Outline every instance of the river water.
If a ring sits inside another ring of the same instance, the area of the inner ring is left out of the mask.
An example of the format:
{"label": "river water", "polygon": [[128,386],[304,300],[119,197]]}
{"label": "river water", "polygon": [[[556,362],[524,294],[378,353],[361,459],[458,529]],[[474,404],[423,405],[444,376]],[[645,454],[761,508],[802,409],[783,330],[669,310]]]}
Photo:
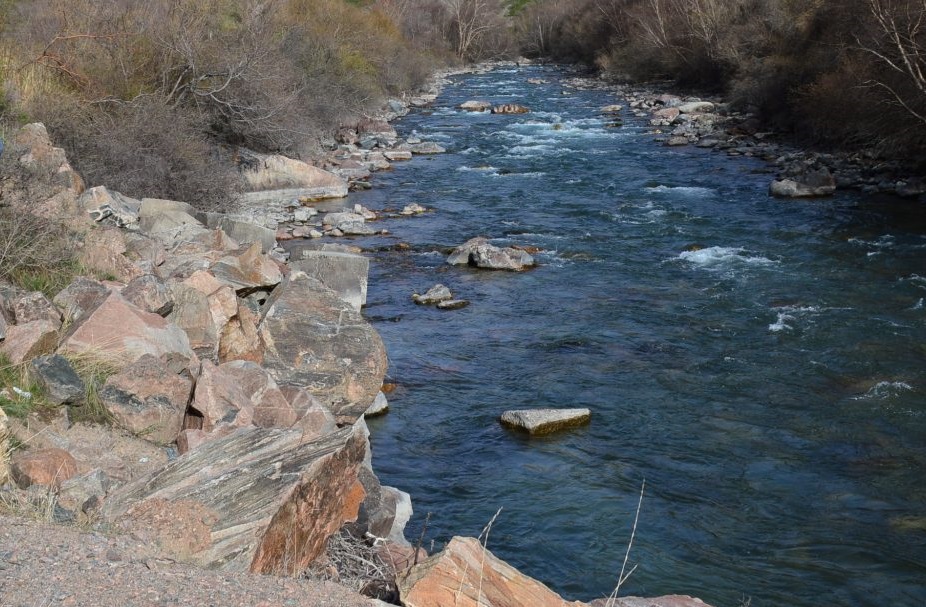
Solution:
{"label": "river water", "polygon": [[[424,545],[438,548],[453,535],[477,535],[500,507],[489,541],[491,551],[573,600],[607,596],[616,582],[644,478],[647,486],[629,563],[639,565],[621,594],[690,593],[718,606],[734,606],[750,596],[753,605],[922,605],[926,603],[926,218],[922,205],[845,194],[821,201],[780,201],[766,195],[771,176],[765,163],[692,148],[667,148],[653,142],[644,120],[627,119],[624,128],[609,128],[597,109],[617,101],[612,93],[565,88],[565,70],[533,66],[455,77],[431,109],[416,111],[397,123],[400,133],[440,142],[448,154],[418,158],[376,178],[377,188],[351,198],[375,210],[417,202],[434,210],[425,216],[381,222],[393,236],[357,241],[374,252],[366,314],[380,332],[390,355],[391,411],[371,424],[375,468],[382,481],[412,493],[416,513],[407,534],[417,537],[426,513],[432,513]],[[499,245],[541,246],[538,269],[518,274],[446,266],[445,250],[479,234]],[[545,407],[589,407],[594,415],[588,428],[532,440],[501,428],[496,418],[506,409]],[[448,312],[414,305],[409,296],[441,282],[472,305]],[[464,113],[454,107],[471,98],[526,104],[534,112],[519,116]],[[398,241],[412,245],[406,252],[392,248]]]}

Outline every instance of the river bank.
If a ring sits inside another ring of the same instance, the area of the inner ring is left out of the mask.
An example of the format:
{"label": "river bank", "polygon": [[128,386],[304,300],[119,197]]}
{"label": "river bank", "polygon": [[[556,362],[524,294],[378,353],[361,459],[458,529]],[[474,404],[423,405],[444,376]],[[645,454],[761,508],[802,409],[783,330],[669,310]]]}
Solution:
{"label": "river bank", "polygon": [[[369,236],[367,209],[342,203],[352,181],[364,181],[356,171],[394,152],[415,152],[374,119],[346,128],[328,171],[281,157],[247,154],[242,177],[249,187],[238,213],[203,213],[180,201],[129,198],[99,185],[88,189],[40,124],[27,125],[9,141],[3,157],[3,200],[19,218],[35,218],[21,225],[28,230],[62,220],[67,229],[60,242],[45,234],[49,247],[73,247],[79,266],[60,291],[45,293],[4,284],[0,304],[0,351],[5,356],[2,403],[17,416],[1,419],[2,464],[4,508],[21,514],[124,533],[134,542],[157,548],[157,555],[134,554],[108,560],[135,564],[173,560],[228,572],[300,575],[315,564],[314,574],[352,584],[367,594],[396,601],[394,578],[399,577],[404,604],[424,607],[447,603],[427,589],[448,584],[446,566],[479,558],[478,572],[450,573],[450,582],[461,584],[456,596],[478,604],[539,604],[521,595],[562,603],[558,595],[491,556],[477,541],[462,541],[427,560],[404,538],[403,527],[412,513],[408,494],[381,484],[373,470],[364,413],[383,408],[386,353],[380,338],[360,314],[366,294],[366,262],[349,247],[340,244],[304,245],[298,256],[291,256],[277,243],[311,224],[320,237]],[[344,577],[331,541],[350,536],[347,551],[366,545],[382,568],[370,579]],[[18,568],[11,597],[40,593],[29,570],[33,556],[4,547],[4,565]],[[94,582],[60,568],[53,595],[82,605]],[[55,563],[79,537],[62,534],[59,553],[42,556]],[[655,604],[702,604],[675,596]],[[149,589],[137,604],[154,604]],[[393,105],[386,110],[398,115],[404,108]],[[8,532],[3,541],[21,542]]]}

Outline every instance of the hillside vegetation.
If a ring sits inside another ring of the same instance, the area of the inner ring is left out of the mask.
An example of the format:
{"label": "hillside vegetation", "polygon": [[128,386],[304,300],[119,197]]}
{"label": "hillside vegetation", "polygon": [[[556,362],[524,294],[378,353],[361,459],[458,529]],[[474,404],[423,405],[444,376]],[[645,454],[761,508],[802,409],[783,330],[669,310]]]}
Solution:
{"label": "hillside vegetation", "polygon": [[516,22],[521,47],[532,55],[594,64],[612,77],[638,80],[671,79],[683,87],[726,93],[737,106],[754,110],[771,123],[792,129],[806,141],[869,147],[922,163],[926,149],[926,0],[535,0],[522,8]]}
{"label": "hillside vegetation", "polygon": [[340,121],[362,115],[382,103],[383,98],[419,86],[449,53],[438,43],[442,35],[391,10],[391,3],[360,3],[337,0],[40,0],[27,2],[0,0],[0,79],[4,85],[0,111],[7,130],[24,121],[43,121],[90,184],[104,183],[127,194],[157,196],[197,202],[220,201],[227,193],[235,146],[306,157]]}

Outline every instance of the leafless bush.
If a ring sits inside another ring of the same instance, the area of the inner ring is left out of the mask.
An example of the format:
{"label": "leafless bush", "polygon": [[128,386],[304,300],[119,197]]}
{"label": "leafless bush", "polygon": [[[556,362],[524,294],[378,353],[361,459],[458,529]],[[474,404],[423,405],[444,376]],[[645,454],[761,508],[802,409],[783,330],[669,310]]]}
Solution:
{"label": "leafless bush", "polygon": [[336,582],[368,596],[385,599],[392,598],[391,594],[395,592],[395,581],[396,573],[392,568],[380,555],[376,548],[364,539],[354,536],[345,529],[329,538],[325,554],[314,562],[310,568],[305,572],[305,576],[310,579]]}

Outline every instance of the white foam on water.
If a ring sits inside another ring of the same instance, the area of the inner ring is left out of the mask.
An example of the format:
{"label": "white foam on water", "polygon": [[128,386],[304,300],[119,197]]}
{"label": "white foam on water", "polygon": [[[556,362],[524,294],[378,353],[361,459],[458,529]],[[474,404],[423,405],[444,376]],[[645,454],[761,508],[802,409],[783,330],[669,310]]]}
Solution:
{"label": "white foam on water", "polygon": [[898,282],[909,282],[920,288],[926,289],[926,278],[915,273],[908,276],[900,278]]}
{"label": "white foam on water", "polygon": [[880,381],[867,391],[865,394],[853,397],[853,400],[886,400],[897,397],[904,393],[914,391],[914,388],[908,383],[904,381]]}
{"label": "white foam on water", "polygon": [[871,241],[853,237],[854,238],[849,238],[847,242],[851,244],[866,247],[871,247],[879,249],[883,249],[893,247],[895,244],[895,237],[890,234],[886,234],[879,237],[877,240]]}
{"label": "white foam on water", "polygon": [[911,310],[923,310],[924,308],[924,298],[920,298],[916,304],[909,309]]}
{"label": "white foam on water", "polygon": [[467,166],[459,166],[456,170],[460,172],[480,172],[493,173],[498,171],[497,167],[489,166],[477,166],[473,167]]}
{"label": "white foam on water", "polygon": [[820,308],[815,306],[786,306],[779,308],[774,308],[777,312],[777,320],[768,326],[768,330],[775,333],[794,330],[796,322],[803,316],[816,314],[822,311]]}
{"label": "white foam on water", "polygon": [[489,174],[490,177],[500,178],[517,177],[528,177],[533,178],[540,177],[546,175],[546,172],[536,171],[534,172],[513,172],[499,173],[497,172]]}
{"label": "white foam on water", "polygon": [[657,186],[644,188],[649,192],[656,193],[674,193],[685,194],[695,196],[705,196],[713,194],[715,190],[711,188],[692,186],[672,186],[661,185]]}
{"label": "white foam on water", "polygon": [[461,151],[460,153],[466,155],[481,153],[482,150],[476,147],[470,147]]}
{"label": "white foam on water", "polygon": [[717,267],[728,267],[733,264],[740,263],[751,265],[773,265],[779,263],[765,257],[748,254],[746,250],[742,248],[715,246],[691,251],[685,251],[679,254],[677,258],[694,265],[708,268]]}

